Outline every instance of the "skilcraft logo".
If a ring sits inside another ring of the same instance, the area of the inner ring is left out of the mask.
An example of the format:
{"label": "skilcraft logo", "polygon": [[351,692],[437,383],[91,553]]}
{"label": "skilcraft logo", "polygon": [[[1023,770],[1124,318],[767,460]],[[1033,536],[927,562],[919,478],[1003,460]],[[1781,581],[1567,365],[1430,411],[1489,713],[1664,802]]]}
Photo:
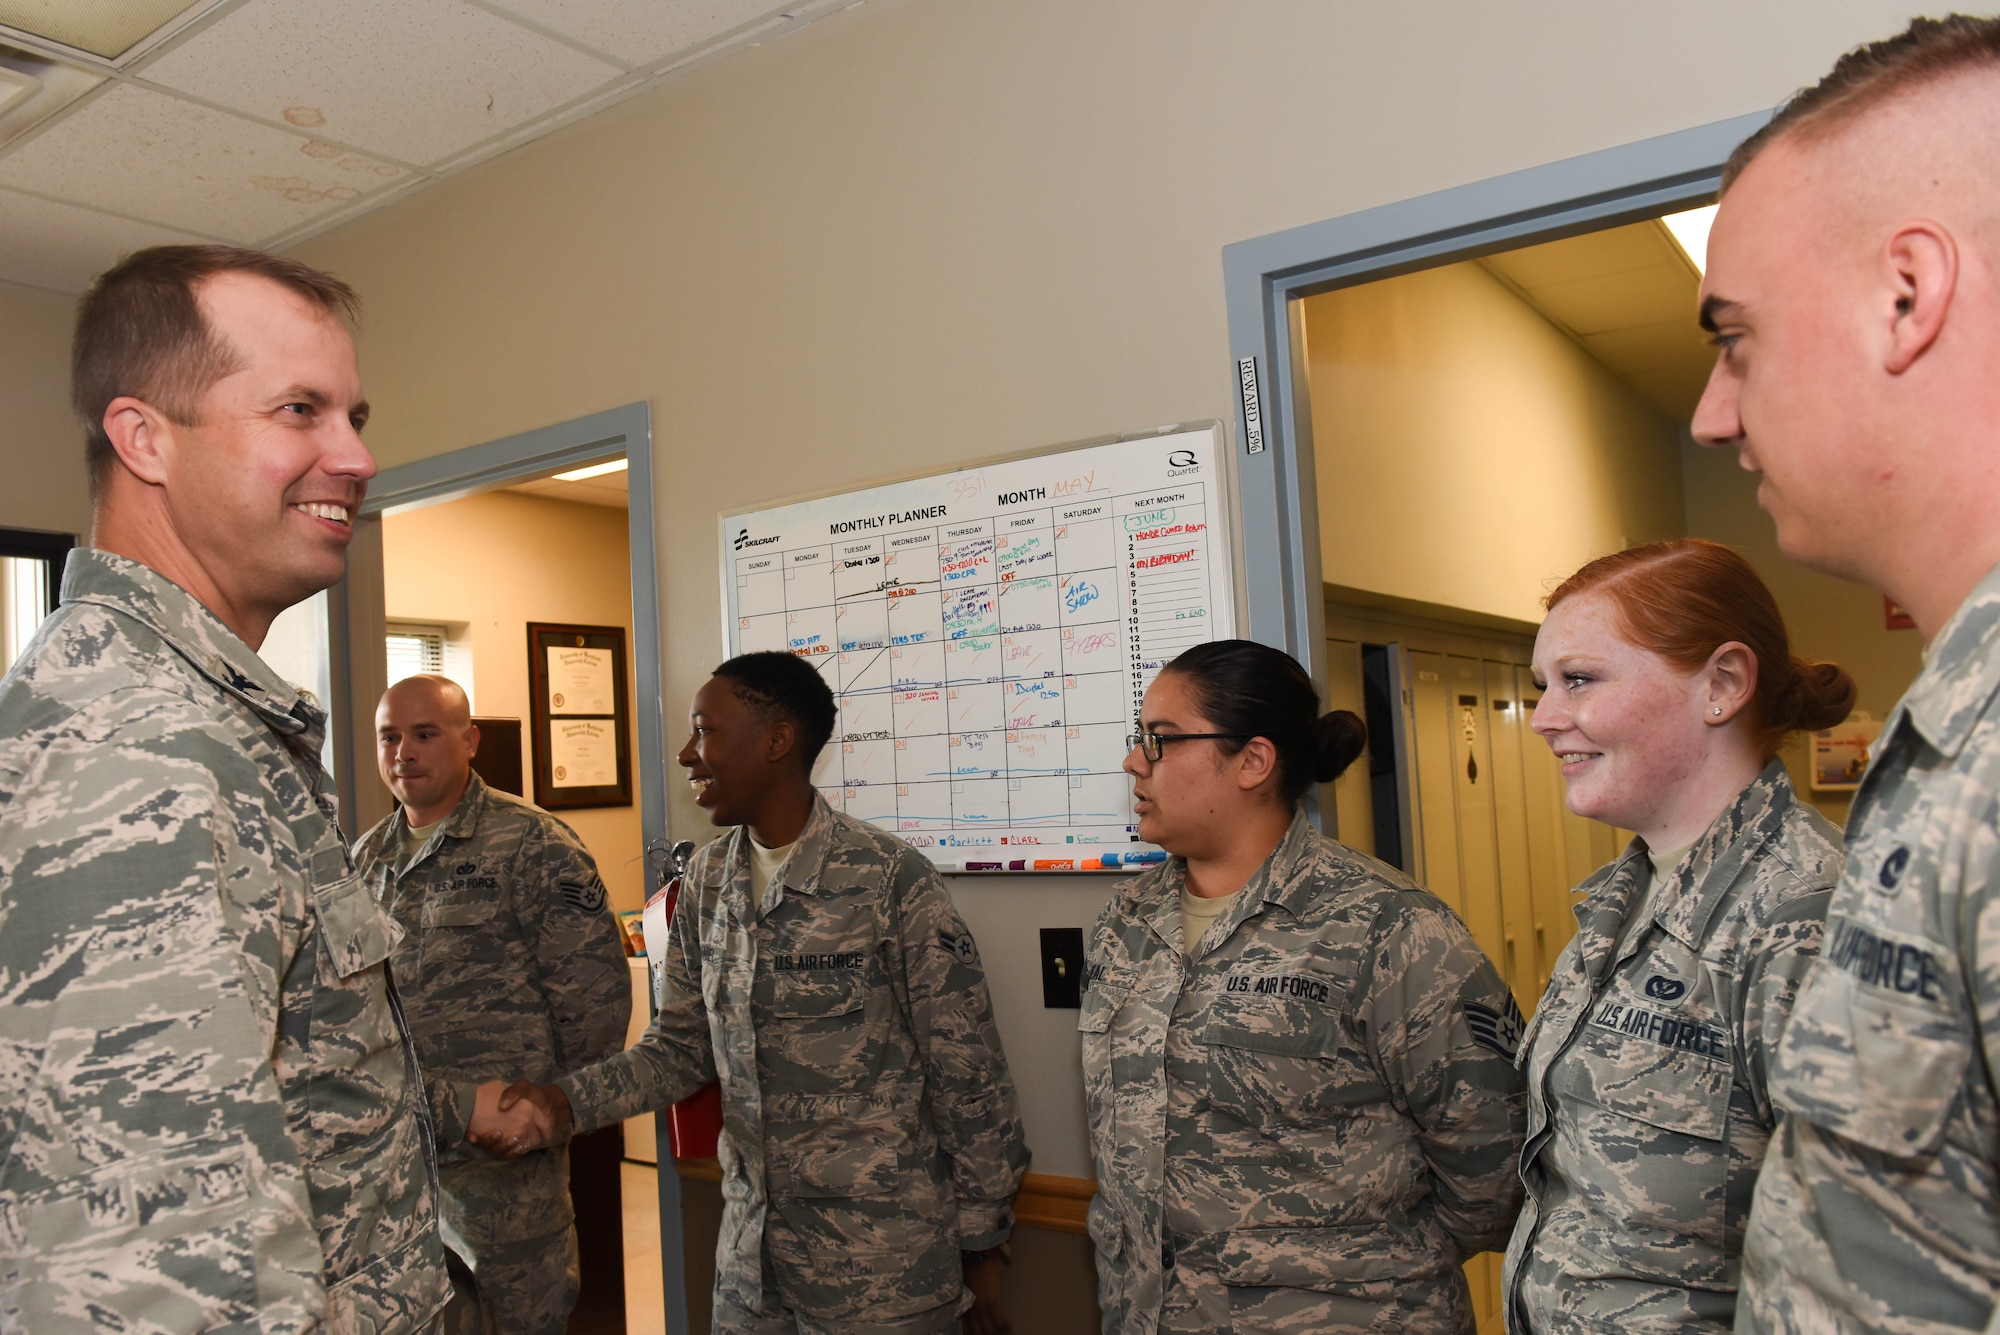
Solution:
{"label": "skilcraft logo", "polygon": [[748,547],[753,547],[775,543],[778,539],[777,535],[767,537],[753,538],[749,535],[747,528],[740,529],[733,542],[734,551],[740,551]]}

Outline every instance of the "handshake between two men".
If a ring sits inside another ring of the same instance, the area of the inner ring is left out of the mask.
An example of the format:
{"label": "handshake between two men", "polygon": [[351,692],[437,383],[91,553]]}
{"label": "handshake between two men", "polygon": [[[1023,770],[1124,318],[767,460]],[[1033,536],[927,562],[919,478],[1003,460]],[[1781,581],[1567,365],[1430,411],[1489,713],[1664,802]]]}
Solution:
{"label": "handshake between two men", "polygon": [[508,1084],[497,1080],[479,1085],[465,1139],[495,1158],[511,1159],[567,1141],[572,1123],[571,1105],[560,1087],[554,1084],[539,1085],[525,1079]]}

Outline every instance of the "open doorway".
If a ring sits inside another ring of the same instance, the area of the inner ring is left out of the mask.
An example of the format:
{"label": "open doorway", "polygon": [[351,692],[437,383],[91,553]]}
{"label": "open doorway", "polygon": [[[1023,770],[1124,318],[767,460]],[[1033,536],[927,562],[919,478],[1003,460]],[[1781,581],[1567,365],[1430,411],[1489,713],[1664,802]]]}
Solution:
{"label": "open doorway", "polygon": [[[370,489],[350,552],[348,576],[327,600],[333,766],[351,836],[390,814],[394,801],[376,773],[374,705],[390,682],[417,672],[442,672],[467,689],[481,736],[474,767],[487,783],[554,811],[591,851],[615,909],[637,914],[648,892],[648,851],[665,837],[659,660],[661,650],[648,409],[641,403],[383,471]],[[572,1141],[569,1158],[583,1276],[569,1327],[577,1335],[681,1329],[680,1202],[674,1173],[657,1180],[650,1116]],[[644,958],[630,958],[634,1015],[629,1042],[650,1018]],[[627,1273],[626,1220],[645,1222],[636,1265]]]}
{"label": "open doorway", "polygon": [[[1371,758],[1322,795],[1321,811],[1340,837],[1406,869],[1456,908],[1530,1013],[1575,926],[1568,889],[1619,851],[1627,835],[1560,812],[1560,781],[1545,745],[1526,724],[1539,691],[1524,668],[1548,590],[1591,558],[1676,535],[1710,538],[1742,551],[1771,588],[1801,656],[1838,661],[1857,678],[1860,711],[1881,718],[1920,668],[1920,644],[1873,592],[1807,571],[1783,557],[1733,452],[1698,449],[1687,428],[1714,357],[1694,319],[1704,245],[1661,222],[1712,202],[1726,154],[1763,121],[1749,116],[1243,243],[1226,251],[1232,338],[1244,403],[1243,497],[1251,634],[1311,662],[1334,704],[1365,713],[1375,734]],[[1798,792],[1837,823],[1846,817],[1846,792],[1815,788],[1807,743],[1796,738],[1783,753]],[[1499,1329],[1497,1257],[1479,1257],[1469,1267],[1481,1331]]]}

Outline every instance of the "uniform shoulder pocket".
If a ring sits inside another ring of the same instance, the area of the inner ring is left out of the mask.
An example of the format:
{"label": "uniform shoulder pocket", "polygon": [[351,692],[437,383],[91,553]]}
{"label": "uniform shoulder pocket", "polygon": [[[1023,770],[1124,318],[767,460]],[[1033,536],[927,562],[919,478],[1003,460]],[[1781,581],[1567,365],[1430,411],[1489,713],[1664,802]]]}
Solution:
{"label": "uniform shoulder pocket", "polygon": [[1086,1034],[1107,1032],[1113,1020],[1130,996],[1134,972],[1128,967],[1091,966],[1081,995],[1078,1031]]}
{"label": "uniform shoulder pocket", "polygon": [[1837,918],[1829,923],[1827,943],[1808,977],[1782,1038],[1772,1088],[1773,1103],[1849,1140],[1887,1154],[1905,1157],[1935,1152],[1974,1054],[1968,1019],[1958,1007],[1963,993],[1954,956],[1926,941],[1893,938],[1880,929]]}
{"label": "uniform shoulder pocket", "polygon": [[371,895],[365,883],[356,874],[336,832],[331,832],[314,850],[309,861],[310,889],[323,938],[338,977],[349,977],[385,961],[402,938],[402,931]]}

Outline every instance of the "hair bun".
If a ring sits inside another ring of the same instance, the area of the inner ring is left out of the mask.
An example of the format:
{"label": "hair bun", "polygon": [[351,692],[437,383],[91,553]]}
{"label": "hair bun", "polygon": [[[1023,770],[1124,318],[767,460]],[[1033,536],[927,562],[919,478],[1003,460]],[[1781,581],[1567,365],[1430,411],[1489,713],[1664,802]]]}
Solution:
{"label": "hair bun", "polygon": [[1831,727],[1845,720],[1852,711],[1858,695],[1858,688],[1851,674],[1834,662],[1808,662],[1795,658],[1792,663],[1795,679],[1793,715],[1788,728],[1810,731]]}
{"label": "hair bun", "polygon": [[1313,779],[1320,783],[1333,782],[1366,750],[1367,733],[1365,724],[1359,716],[1347,710],[1336,710],[1323,715],[1315,722]]}

